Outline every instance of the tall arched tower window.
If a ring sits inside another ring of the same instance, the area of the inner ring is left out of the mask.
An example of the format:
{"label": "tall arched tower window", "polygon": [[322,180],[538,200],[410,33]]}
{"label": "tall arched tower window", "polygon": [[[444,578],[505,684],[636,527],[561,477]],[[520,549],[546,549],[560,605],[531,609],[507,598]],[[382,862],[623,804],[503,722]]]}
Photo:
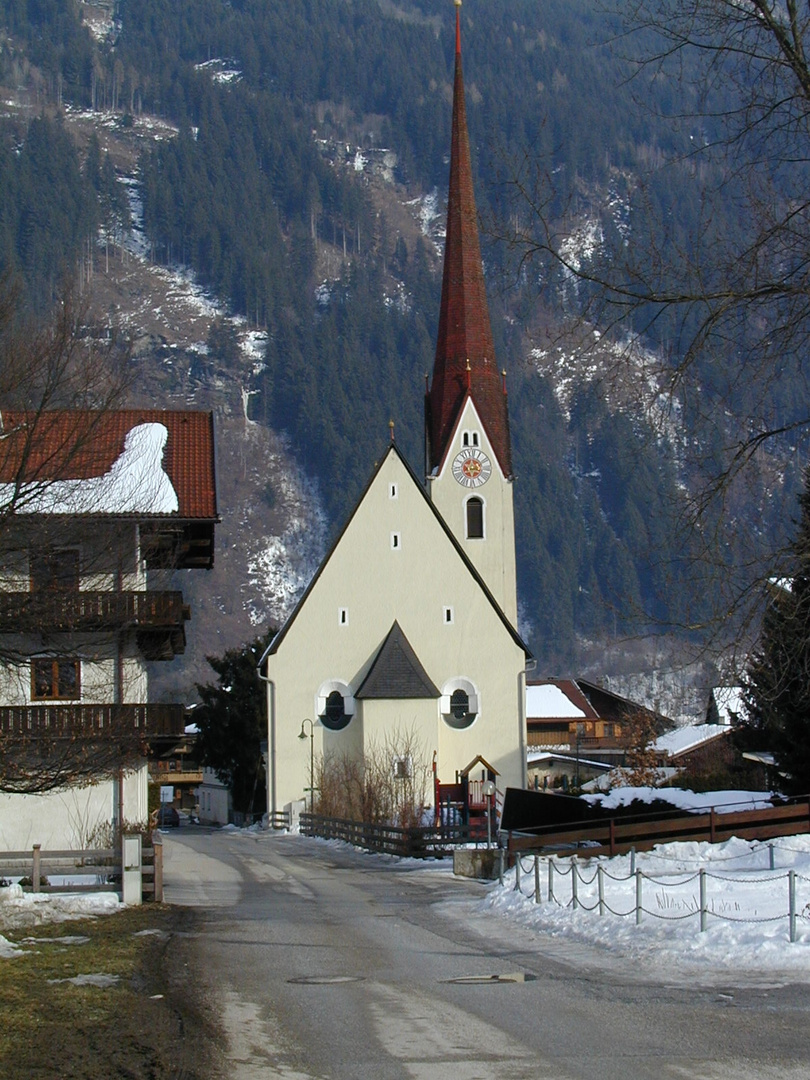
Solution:
{"label": "tall arched tower window", "polygon": [[465,506],[466,520],[466,539],[484,539],[484,507],[483,500],[477,496],[472,496],[467,501]]}

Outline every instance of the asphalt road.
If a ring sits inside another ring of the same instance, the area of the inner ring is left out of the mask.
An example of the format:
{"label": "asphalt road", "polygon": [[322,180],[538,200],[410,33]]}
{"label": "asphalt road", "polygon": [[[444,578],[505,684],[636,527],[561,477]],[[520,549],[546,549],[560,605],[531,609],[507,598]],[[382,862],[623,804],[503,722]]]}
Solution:
{"label": "asphalt road", "polygon": [[810,1075],[810,987],[763,976],[717,981],[710,970],[698,978],[643,970],[608,952],[561,943],[474,910],[486,886],[454,877],[443,868],[422,869],[293,836],[182,829],[165,836],[166,900],[193,908],[189,934],[178,945],[178,957],[225,1030],[228,1080],[491,1080],[505,1078],[543,1080],[670,1080],[687,1077],[708,1080],[806,1080]]}

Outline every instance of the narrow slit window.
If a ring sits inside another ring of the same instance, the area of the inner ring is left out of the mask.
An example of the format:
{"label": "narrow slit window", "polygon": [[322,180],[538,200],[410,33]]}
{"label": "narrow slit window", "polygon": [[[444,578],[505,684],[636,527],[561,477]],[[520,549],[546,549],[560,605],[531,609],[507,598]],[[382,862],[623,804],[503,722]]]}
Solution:
{"label": "narrow slit window", "polygon": [[391,533],[391,548],[394,550],[399,550],[401,547],[401,535],[397,532],[393,532],[395,533]]}
{"label": "narrow slit window", "polygon": [[481,498],[475,496],[468,499],[466,506],[466,535],[468,539],[484,539],[484,506]]}
{"label": "narrow slit window", "polygon": [[391,483],[389,489],[389,499],[398,499],[398,488],[396,483]]}
{"label": "narrow slit window", "polygon": [[452,606],[445,606],[443,610],[443,620],[445,624],[453,624],[454,620],[454,612]]}
{"label": "narrow slit window", "polygon": [[349,619],[348,613],[348,609],[344,607],[340,607],[338,614],[338,621],[340,626],[344,626],[348,625]]}

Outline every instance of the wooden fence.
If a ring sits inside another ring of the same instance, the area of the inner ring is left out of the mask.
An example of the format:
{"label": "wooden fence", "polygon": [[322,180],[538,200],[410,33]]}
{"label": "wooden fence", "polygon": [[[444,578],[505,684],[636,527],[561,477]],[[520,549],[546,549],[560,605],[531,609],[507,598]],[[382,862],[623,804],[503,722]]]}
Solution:
{"label": "wooden fence", "polygon": [[588,820],[532,829],[528,831],[509,833],[507,847],[510,852],[576,852],[589,856],[613,855],[635,850],[649,850],[657,844],[689,841],[718,843],[733,837],[755,840],[762,840],[810,832],[810,798],[803,797],[780,806],[731,812],[719,812],[714,808],[707,812],[670,815],[644,815]]}
{"label": "wooden fence", "polygon": [[369,851],[418,858],[440,858],[450,855],[455,847],[473,842],[480,844],[482,840],[479,830],[470,831],[469,827],[461,825],[405,828],[384,824],[373,824],[306,813],[300,815],[300,830],[302,834],[328,839],[337,839]]}
{"label": "wooden fence", "polygon": [[[0,879],[22,878],[21,885],[25,892],[51,894],[113,892],[122,895],[123,868],[121,849],[43,850],[40,845],[34,845],[30,851],[12,851],[0,852]],[[141,851],[142,899],[163,902],[163,854],[161,837],[155,835],[151,846],[143,845]],[[70,877],[69,884],[53,884],[50,879],[56,877]]]}

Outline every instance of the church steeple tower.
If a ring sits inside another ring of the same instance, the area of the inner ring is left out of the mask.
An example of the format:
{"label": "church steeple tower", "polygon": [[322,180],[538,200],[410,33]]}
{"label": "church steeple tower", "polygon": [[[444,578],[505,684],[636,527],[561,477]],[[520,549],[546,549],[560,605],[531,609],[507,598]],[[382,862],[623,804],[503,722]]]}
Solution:
{"label": "church steeple tower", "polygon": [[511,449],[505,379],[496,362],[480,249],[466,114],[461,55],[460,0],[456,0],[455,72],[448,208],[439,327],[432,380],[426,397],[426,438],[428,478],[431,498],[509,619],[516,621],[516,581]]}
{"label": "church steeple tower", "polygon": [[432,379],[427,401],[427,434],[429,472],[441,466],[466,397],[472,397],[503,474],[508,477],[512,472],[507,403],[504,384],[496,362],[481,259],[466,113],[461,54],[460,12],[461,0],[456,0],[456,46],[450,170],[446,238],[438,337]]}

